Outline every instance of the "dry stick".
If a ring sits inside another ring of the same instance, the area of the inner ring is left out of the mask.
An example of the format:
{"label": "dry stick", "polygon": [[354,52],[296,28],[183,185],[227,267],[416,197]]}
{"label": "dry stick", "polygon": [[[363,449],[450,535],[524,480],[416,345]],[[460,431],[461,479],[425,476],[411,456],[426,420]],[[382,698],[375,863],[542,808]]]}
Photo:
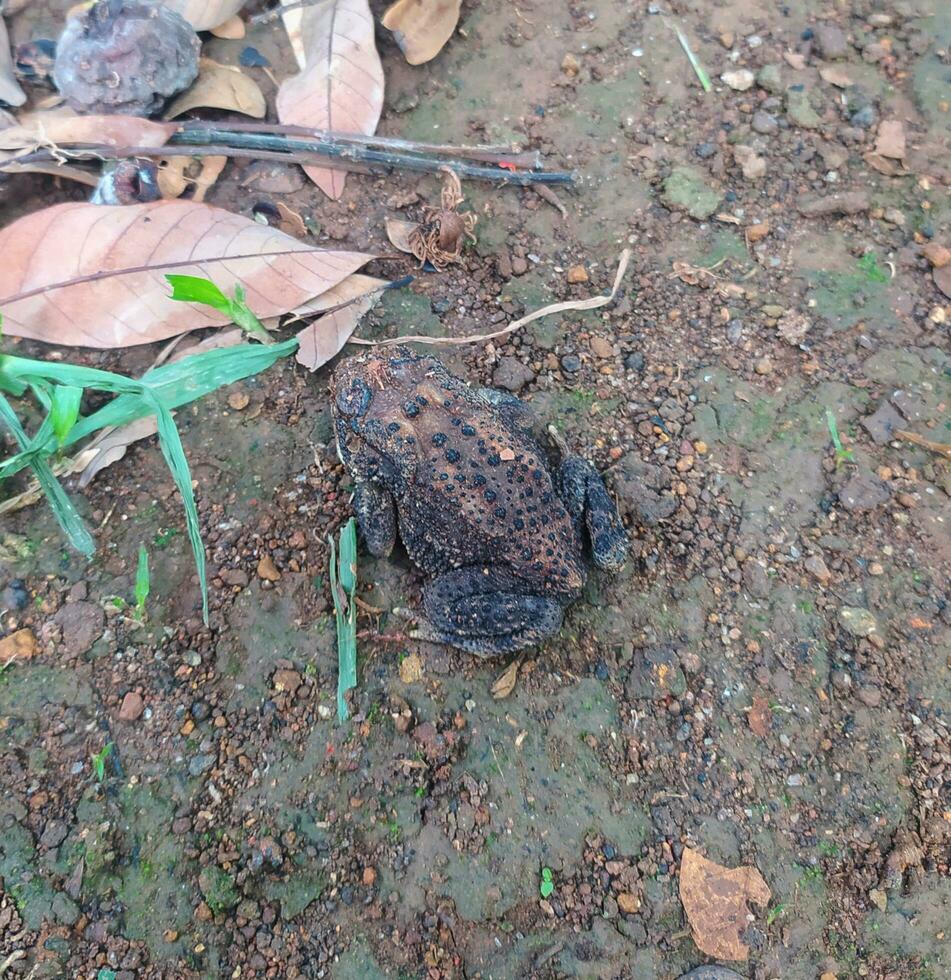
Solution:
{"label": "dry stick", "polygon": [[951,459],[951,444],[946,444],[933,441],[907,430],[896,430],[895,435],[904,440]]}
{"label": "dry stick", "polygon": [[411,342],[434,345],[445,345],[460,346],[473,343],[484,343],[512,334],[524,326],[542,317],[562,312],[591,310],[605,306],[614,300],[629,263],[631,251],[626,248],[620,255],[618,268],[611,291],[608,295],[595,296],[585,300],[561,302],[544,307],[517,320],[500,330],[492,333],[459,337],[433,337],[417,335],[403,336],[379,341],[375,341],[351,337],[349,342],[368,346],[386,346]]}
{"label": "dry stick", "polygon": [[[572,173],[553,171],[511,171],[498,167],[480,166],[453,159],[398,154],[355,147],[318,150],[319,142],[298,141],[279,137],[258,137],[289,149],[283,150],[221,144],[196,145],[173,138],[161,147],[91,145],[83,147],[57,147],[56,154],[48,150],[39,150],[0,164],[0,171],[11,165],[56,160],[64,157],[74,159],[123,159],[133,157],[153,157],[217,155],[238,158],[278,160],[285,163],[316,164],[334,169],[373,173],[388,173],[394,169],[425,173],[437,173],[446,166],[462,177],[485,180],[498,184],[512,184],[522,186],[537,184],[571,184],[575,178]],[[255,134],[232,134],[236,141],[255,141]]]}

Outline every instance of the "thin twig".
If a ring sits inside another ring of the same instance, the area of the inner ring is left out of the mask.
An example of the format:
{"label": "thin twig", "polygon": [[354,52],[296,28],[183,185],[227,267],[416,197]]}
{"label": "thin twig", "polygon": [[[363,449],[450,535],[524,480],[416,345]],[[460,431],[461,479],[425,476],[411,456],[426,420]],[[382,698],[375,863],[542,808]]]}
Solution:
{"label": "thin twig", "polygon": [[561,302],[541,308],[511,323],[501,330],[487,334],[472,335],[461,337],[435,337],[418,335],[402,336],[379,341],[374,341],[352,337],[349,342],[366,346],[384,346],[408,343],[420,343],[434,345],[459,346],[474,343],[483,343],[510,335],[529,323],[548,315],[570,311],[581,311],[599,308],[613,302],[627,269],[632,252],[626,248],[620,255],[618,268],[610,294],[596,296],[585,300]]}
{"label": "thin twig", "polygon": [[945,444],[930,440],[913,432],[905,430],[895,430],[895,435],[899,438],[951,459],[951,444]]}

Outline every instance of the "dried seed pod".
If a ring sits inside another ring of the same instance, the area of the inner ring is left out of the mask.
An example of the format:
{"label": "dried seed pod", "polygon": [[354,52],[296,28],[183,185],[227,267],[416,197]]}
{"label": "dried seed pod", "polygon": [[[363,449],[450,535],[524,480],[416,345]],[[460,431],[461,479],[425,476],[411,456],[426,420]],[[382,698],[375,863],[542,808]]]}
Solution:
{"label": "dried seed pod", "polygon": [[98,0],[93,5],[70,19],[58,43],[53,77],[58,88],[72,108],[83,113],[149,115],[159,110],[168,98],[188,87],[197,76],[200,41],[193,29],[179,14],[159,3],[148,0]]}

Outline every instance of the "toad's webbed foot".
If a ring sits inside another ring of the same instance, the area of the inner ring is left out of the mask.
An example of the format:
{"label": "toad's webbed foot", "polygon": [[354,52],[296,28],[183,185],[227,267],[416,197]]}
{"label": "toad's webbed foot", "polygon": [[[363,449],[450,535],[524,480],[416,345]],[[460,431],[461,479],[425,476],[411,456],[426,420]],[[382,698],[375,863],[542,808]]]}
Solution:
{"label": "toad's webbed foot", "polygon": [[594,562],[600,568],[610,571],[619,571],[626,561],[629,545],[628,536],[618,514],[617,509],[606,488],[600,475],[591,463],[577,455],[564,455],[558,474],[560,494],[576,525],[586,524],[590,538]]}

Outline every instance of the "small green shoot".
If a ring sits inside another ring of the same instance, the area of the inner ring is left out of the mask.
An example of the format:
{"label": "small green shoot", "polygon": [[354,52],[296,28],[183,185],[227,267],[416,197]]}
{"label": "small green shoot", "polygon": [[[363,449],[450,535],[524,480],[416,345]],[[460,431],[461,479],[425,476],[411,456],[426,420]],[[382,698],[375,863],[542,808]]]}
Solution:
{"label": "small green shoot", "polygon": [[352,517],[339,533],[339,558],[332,535],[330,539],[330,564],[329,569],[335,614],[338,652],[338,678],[337,697],[338,721],[345,721],[349,716],[345,695],[347,691],[355,687],[357,682],[356,665],[356,606],[354,600],[356,585],[356,526]]}
{"label": "small green shoot", "polygon": [[711,92],[713,87],[709,76],[692,50],[685,35],[678,25],[674,29],[680,44],[686,55],[705,93]]}
{"label": "small green shoot", "polygon": [[825,412],[827,424],[836,454],[836,458],[837,466],[844,462],[850,462],[854,461],[854,455],[852,450],[844,448],[840,438],[834,414],[829,408]]}
{"label": "small green shoot", "polygon": [[53,387],[49,416],[54,435],[58,446],[62,447],[69,433],[78,420],[80,404],[83,393],[83,388],[67,385],[57,385]]}
{"label": "small green shoot", "polygon": [[869,281],[881,283],[887,282],[889,278],[888,274],[879,267],[877,258],[874,252],[868,252],[861,257],[858,261],[858,267]]}
{"label": "small green shoot", "polygon": [[145,616],[145,605],[150,589],[150,577],[148,553],[145,547],[141,545],[139,549],[134,593],[135,601],[135,616],[139,621],[143,621]]}
{"label": "small green shoot", "polygon": [[227,297],[219,287],[206,278],[185,275],[169,274],[165,276],[173,290],[171,299],[184,302],[197,303],[210,306],[227,316],[248,334],[265,343],[269,343],[271,339],[266,329],[247,304],[245,290],[239,283],[235,286],[233,298]]}
{"label": "small green shoot", "polygon": [[541,880],[539,886],[539,893],[543,899],[547,899],[554,891],[553,873],[549,867],[543,867],[541,870]]}
{"label": "small green shoot", "polygon": [[106,762],[113,749],[113,743],[109,742],[104,745],[102,749],[91,757],[94,773],[98,782],[104,782]]}
{"label": "small green shoot", "polygon": [[768,910],[766,918],[766,922],[767,926],[771,926],[776,919],[783,915],[787,907],[787,903],[780,903]]}

